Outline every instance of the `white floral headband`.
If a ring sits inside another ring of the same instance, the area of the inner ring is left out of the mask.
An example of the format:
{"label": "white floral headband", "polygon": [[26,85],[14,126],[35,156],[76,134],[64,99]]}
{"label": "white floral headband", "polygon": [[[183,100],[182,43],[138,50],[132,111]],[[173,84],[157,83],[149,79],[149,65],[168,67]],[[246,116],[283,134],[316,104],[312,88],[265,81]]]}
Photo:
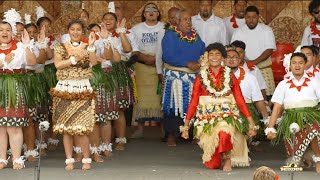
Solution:
{"label": "white floral headband", "polygon": [[[290,70],[290,61],[293,53],[291,53],[283,55],[285,56],[283,60],[282,59],[283,63],[284,68],[285,66],[285,71],[288,73]],[[301,52],[301,47],[303,46],[299,45],[294,52],[294,53],[299,52]]]}
{"label": "white floral headband", "polygon": [[21,17],[20,15],[15,9],[11,8],[11,9],[4,13],[4,17],[3,21],[8,22],[11,26],[12,30],[12,34],[15,35],[17,33],[16,24],[18,22],[22,23]]}

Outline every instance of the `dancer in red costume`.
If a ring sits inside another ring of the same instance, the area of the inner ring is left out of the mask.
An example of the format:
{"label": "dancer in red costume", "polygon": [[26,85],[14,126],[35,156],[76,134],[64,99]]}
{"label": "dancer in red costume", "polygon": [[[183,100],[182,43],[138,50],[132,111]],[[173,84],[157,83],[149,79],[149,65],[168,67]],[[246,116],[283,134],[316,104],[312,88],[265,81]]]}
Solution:
{"label": "dancer in red costume", "polygon": [[[189,123],[193,116],[196,115],[196,119],[194,123],[194,136],[199,139],[199,145],[204,151],[202,159],[206,167],[213,169],[220,168],[223,156],[224,162],[223,171],[231,171],[233,166],[249,166],[248,151],[245,138],[242,133],[248,133],[250,137],[255,136],[257,129],[246,105],[237,79],[233,74],[230,68],[221,66],[222,59],[226,58],[227,54],[222,44],[215,43],[208,46],[205,53],[201,58],[201,66],[200,75],[195,79],[191,101],[189,105],[185,121],[185,125],[179,128],[182,133],[182,137],[188,139],[188,135]],[[240,118],[239,111],[246,117],[250,125],[248,130],[247,121]]]}

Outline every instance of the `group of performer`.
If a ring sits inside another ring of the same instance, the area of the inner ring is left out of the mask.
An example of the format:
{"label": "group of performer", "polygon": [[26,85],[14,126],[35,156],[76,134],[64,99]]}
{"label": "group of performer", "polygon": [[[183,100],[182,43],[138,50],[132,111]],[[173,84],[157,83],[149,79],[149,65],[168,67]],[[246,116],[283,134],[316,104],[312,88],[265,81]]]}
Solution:
{"label": "group of performer", "polygon": [[[265,136],[276,144],[283,138],[285,142],[288,157],[292,157],[294,161],[316,166],[316,172],[320,174],[320,134],[319,130],[320,114],[318,107],[320,96],[320,86],[318,62],[319,47],[320,0],[312,0],[309,6],[309,12],[316,19],[304,32],[303,45],[293,53],[285,56],[284,63],[287,73],[276,88],[271,68],[271,54],[276,48],[275,38],[271,28],[259,22],[259,9],[254,6],[248,6],[246,1],[234,0],[234,14],[224,19],[215,16],[212,11],[212,0],[211,1],[199,1],[200,13],[192,17],[189,11],[173,7],[168,12],[169,23],[165,24],[160,21],[160,11],[156,3],[146,3],[141,16],[142,22],[128,29],[121,8],[115,8],[113,3],[109,3],[109,11],[102,16],[101,22],[89,24],[89,13],[83,8],[79,14],[79,18],[70,21],[67,27],[67,34],[53,36],[50,18],[45,16],[45,12],[40,6],[36,9],[37,19],[35,23],[31,22],[30,15],[26,14],[24,23],[19,13],[12,9],[6,11],[0,27],[0,170],[8,165],[7,150],[10,149],[14,169],[23,169],[25,158],[29,161],[34,161],[38,155],[46,155],[46,149],[55,150],[59,143],[58,135],[62,134],[65,156],[65,170],[74,170],[74,163],[81,161],[83,170],[91,169],[91,161],[103,162],[102,154],[108,157],[112,155],[113,133],[115,138],[115,150],[123,151],[127,142],[125,110],[133,106],[132,119],[138,123],[137,130],[132,134],[132,138],[143,138],[144,122],[149,121],[153,124],[160,120],[164,133],[164,138],[168,146],[176,146],[176,139],[180,136],[186,139],[190,137],[198,139],[198,144],[203,151],[202,161],[210,169],[220,168],[223,160],[223,171],[231,171],[233,167],[244,167],[249,166],[247,138],[261,139]],[[41,136],[38,126],[45,121],[50,121],[50,129]],[[292,123],[297,123],[299,132],[291,134]],[[72,151],[76,152],[75,159]]]}

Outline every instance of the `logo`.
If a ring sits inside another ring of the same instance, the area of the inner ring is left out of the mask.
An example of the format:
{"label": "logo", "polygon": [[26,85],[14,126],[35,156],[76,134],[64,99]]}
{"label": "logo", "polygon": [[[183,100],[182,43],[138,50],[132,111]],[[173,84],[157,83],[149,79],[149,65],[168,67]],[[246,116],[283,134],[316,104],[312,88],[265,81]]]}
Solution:
{"label": "logo", "polygon": [[281,166],[280,169],[281,171],[290,172],[296,172],[303,171],[303,168],[298,166],[296,163],[291,163],[286,166]]}

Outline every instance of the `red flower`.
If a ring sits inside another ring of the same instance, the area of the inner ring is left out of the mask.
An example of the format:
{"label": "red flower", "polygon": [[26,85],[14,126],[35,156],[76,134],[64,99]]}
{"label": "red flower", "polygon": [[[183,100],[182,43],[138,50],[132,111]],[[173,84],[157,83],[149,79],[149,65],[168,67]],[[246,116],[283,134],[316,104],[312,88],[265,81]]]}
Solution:
{"label": "red flower", "polygon": [[320,32],[316,26],[316,22],[312,22],[310,26],[312,34],[315,35],[319,35],[320,37]]}
{"label": "red flower", "polygon": [[17,41],[16,40],[12,40],[11,42],[12,44],[10,48],[5,50],[1,50],[0,48],[0,54],[3,53],[6,55],[10,54],[11,52],[12,51],[17,49]]}

